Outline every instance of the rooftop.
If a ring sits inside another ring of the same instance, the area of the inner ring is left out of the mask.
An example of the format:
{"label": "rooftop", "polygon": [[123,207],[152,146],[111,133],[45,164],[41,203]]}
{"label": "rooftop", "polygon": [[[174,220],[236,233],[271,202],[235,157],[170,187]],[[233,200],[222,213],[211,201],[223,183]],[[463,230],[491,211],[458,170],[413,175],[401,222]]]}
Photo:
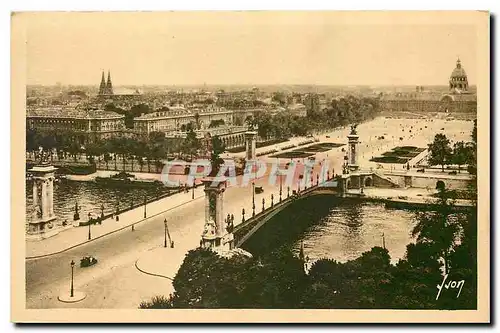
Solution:
{"label": "rooftop", "polygon": [[72,108],[39,108],[37,109],[28,109],[26,116],[29,117],[59,118],[89,119],[121,118],[124,118],[124,115],[119,114],[115,112],[95,109],[86,109],[84,110]]}

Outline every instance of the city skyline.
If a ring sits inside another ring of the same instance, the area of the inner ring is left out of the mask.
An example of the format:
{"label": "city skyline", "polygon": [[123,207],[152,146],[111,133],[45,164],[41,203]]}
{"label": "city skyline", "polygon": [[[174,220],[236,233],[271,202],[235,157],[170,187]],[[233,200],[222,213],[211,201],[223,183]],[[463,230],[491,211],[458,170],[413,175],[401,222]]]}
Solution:
{"label": "city skyline", "polygon": [[280,85],[332,85],[345,86],[368,85],[376,86],[393,85],[446,85],[459,57],[472,85],[477,82],[476,31],[473,25],[445,19],[439,27],[422,22],[423,16],[415,15],[416,20],[397,20],[397,28],[385,21],[390,14],[371,15],[369,20],[363,20],[363,13],[358,13],[356,22],[351,19],[347,25],[342,13],[324,12],[299,13],[295,12],[213,12],[197,13],[176,12],[172,13],[49,13],[45,14],[23,13],[31,16],[26,31],[27,85],[52,85],[58,82],[65,85],[97,85],[102,71],[111,70],[115,86],[138,85]]}

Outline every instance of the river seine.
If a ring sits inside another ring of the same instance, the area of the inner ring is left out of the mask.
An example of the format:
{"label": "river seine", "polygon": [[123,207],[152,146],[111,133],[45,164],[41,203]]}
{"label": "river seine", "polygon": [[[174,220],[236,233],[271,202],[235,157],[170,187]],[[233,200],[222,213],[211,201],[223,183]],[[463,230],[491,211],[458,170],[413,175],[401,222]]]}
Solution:
{"label": "river seine", "polygon": [[286,247],[298,254],[302,241],[305,255],[313,261],[322,258],[328,258],[343,262],[357,258],[364,252],[375,246],[383,246],[384,241],[393,263],[404,257],[406,250],[406,245],[412,242],[411,232],[416,222],[415,217],[415,212],[403,210],[387,209],[383,204],[341,199],[326,195],[306,198],[290,206],[276,216],[254,234],[243,246],[253,254],[258,256],[282,247]]}

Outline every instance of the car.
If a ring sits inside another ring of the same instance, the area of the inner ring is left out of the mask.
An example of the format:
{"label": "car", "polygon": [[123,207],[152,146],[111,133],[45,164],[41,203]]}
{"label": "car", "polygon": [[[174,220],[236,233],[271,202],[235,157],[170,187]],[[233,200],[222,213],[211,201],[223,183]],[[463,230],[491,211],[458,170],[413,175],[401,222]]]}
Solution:
{"label": "car", "polygon": [[327,134],[326,138],[330,138],[329,134],[328,136]]}
{"label": "car", "polygon": [[90,255],[88,256],[84,256],[80,261],[80,267],[88,267],[96,264],[98,261],[96,258]]}
{"label": "car", "polygon": [[425,171],[425,169],[423,168],[419,169],[417,169],[417,172],[424,173]]}
{"label": "car", "polygon": [[451,175],[457,175],[457,171],[452,171],[447,174]]}
{"label": "car", "polygon": [[258,194],[263,193],[264,191],[262,187],[261,186],[257,186],[256,188],[255,186],[255,193]]}

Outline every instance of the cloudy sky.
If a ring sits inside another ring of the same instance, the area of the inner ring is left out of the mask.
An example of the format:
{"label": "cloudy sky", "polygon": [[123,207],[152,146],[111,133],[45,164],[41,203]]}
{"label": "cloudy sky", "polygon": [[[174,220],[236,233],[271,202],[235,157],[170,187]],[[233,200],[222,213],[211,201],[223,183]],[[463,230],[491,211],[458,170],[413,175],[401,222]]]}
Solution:
{"label": "cloudy sky", "polygon": [[446,84],[459,56],[472,84],[475,84],[478,60],[476,21],[441,13],[405,16],[400,13],[387,14],[318,12],[271,12],[178,13],[69,13],[45,14],[23,13],[17,18],[26,24],[27,84],[99,84],[102,70],[110,69],[114,85],[167,84],[249,84],[416,85]]}

